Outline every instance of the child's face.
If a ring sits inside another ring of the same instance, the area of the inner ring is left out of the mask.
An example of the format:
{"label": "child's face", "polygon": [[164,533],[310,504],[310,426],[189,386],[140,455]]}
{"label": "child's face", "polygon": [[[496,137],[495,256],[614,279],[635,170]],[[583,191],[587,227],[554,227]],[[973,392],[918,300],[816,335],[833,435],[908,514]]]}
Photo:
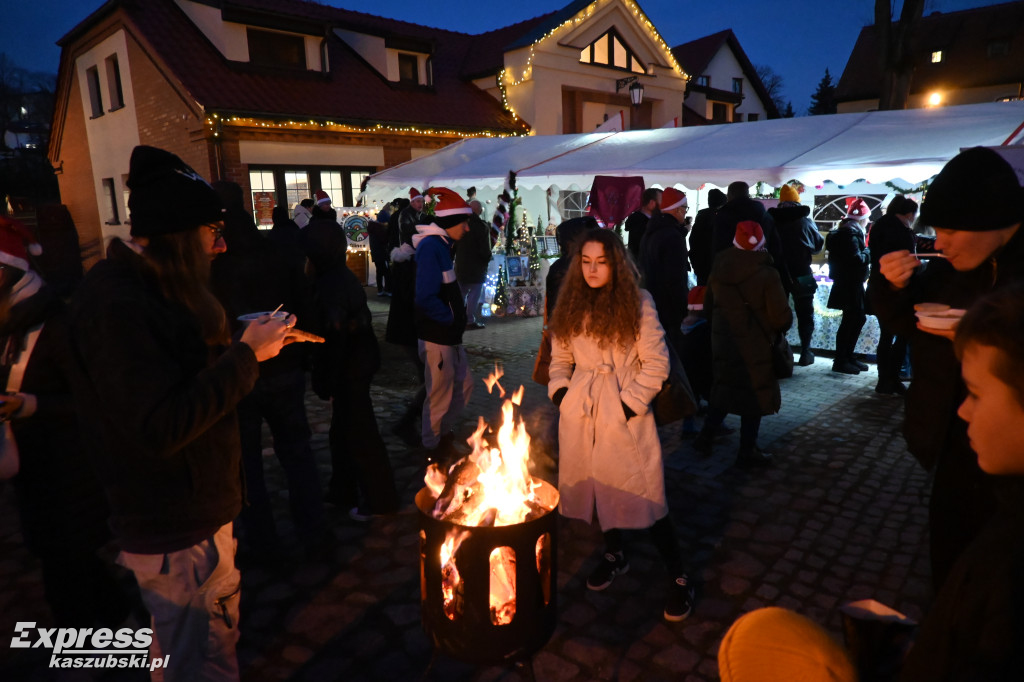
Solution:
{"label": "child's face", "polygon": [[959,408],[958,415],[968,423],[968,434],[972,448],[977,454],[980,468],[989,474],[1000,475],[1011,475],[1024,474],[1024,407],[1020,404],[1017,393],[992,372],[992,368],[1002,352],[994,347],[971,343],[963,351],[962,372],[969,394]]}

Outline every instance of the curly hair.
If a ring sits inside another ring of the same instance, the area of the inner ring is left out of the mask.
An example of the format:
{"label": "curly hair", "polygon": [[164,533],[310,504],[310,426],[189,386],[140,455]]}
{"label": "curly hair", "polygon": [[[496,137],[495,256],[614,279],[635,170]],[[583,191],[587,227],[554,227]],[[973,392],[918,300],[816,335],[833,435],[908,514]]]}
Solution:
{"label": "curly hair", "polygon": [[[621,239],[611,230],[597,228],[586,232],[572,244],[572,258],[559,292],[557,302],[548,326],[553,335],[567,343],[569,338],[585,334],[596,338],[602,348],[614,343],[624,348],[635,342],[638,335],[641,310],[641,299],[636,270],[626,251]],[[608,285],[594,290],[588,285],[583,276],[582,253],[584,245],[592,242],[600,243],[611,268],[611,278]]]}

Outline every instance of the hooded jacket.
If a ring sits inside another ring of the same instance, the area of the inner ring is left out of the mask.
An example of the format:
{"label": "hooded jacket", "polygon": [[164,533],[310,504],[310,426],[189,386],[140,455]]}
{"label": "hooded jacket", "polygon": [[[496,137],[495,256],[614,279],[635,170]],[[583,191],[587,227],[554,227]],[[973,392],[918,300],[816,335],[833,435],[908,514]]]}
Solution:
{"label": "hooded jacket", "polygon": [[456,278],[452,256],[454,242],[443,228],[433,223],[417,226],[417,234],[412,237],[416,252],[415,306],[417,335],[419,339],[439,344],[452,346],[461,344],[467,320],[465,306]]}
{"label": "hooded jacket", "polygon": [[776,207],[768,209],[779,233],[782,246],[783,261],[792,281],[799,277],[811,275],[812,271],[810,266],[813,256],[821,251],[824,245],[824,240],[816,226],[809,216],[811,207],[794,202],[782,202]]}
{"label": "hooded jacket", "polygon": [[863,309],[865,301],[864,284],[867,280],[869,272],[870,253],[866,245],[866,235],[859,221],[847,218],[840,222],[838,226],[829,232],[825,245],[828,251],[828,259],[830,276],[833,281],[827,305],[832,309]]}

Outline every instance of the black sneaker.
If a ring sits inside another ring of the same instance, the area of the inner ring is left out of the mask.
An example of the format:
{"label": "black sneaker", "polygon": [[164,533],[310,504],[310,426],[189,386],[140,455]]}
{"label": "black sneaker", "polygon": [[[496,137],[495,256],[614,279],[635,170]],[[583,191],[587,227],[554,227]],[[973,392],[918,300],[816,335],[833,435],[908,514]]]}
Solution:
{"label": "black sneaker", "polygon": [[671,583],[664,611],[664,618],[671,622],[679,622],[685,620],[693,611],[694,595],[693,587],[689,586],[687,577],[684,575],[676,579]]}
{"label": "black sneaker", "polygon": [[799,359],[797,363],[798,366],[802,366],[804,367],[813,365],[815,360],[815,355],[809,350],[807,350],[802,352]]}
{"label": "black sneaker", "polygon": [[849,361],[851,364],[861,371],[867,371],[870,367],[865,363],[860,361],[855,358],[851,358]]}
{"label": "black sneaker", "polygon": [[853,375],[858,375],[861,371],[859,367],[848,361],[836,359],[833,363],[832,371],[835,372]]}
{"label": "black sneaker", "polygon": [[594,591],[601,591],[610,586],[616,576],[627,573],[629,569],[629,564],[622,553],[620,552],[615,554],[609,553],[605,553],[601,562],[595,569],[587,580],[587,588]]}

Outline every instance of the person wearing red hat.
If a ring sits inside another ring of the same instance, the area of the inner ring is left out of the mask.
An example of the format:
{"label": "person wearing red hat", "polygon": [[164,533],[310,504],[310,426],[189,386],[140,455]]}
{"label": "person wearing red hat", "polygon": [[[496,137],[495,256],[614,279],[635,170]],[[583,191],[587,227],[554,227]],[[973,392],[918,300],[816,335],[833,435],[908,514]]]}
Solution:
{"label": "person wearing red hat", "polygon": [[866,320],[865,306],[866,302],[865,283],[869,275],[870,252],[866,244],[866,228],[871,212],[864,200],[856,197],[847,197],[847,216],[829,233],[825,241],[825,247],[828,253],[829,275],[833,281],[827,304],[829,308],[842,311],[842,319],[836,333],[835,344],[836,348],[832,371],[847,374],[857,374],[868,369],[867,365],[856,358],[854,354],[857,342]]}
{"label": "person wearing red hat", "polygon": [[113,239],[106,256],[86,274],[70,309],[74,394],[92,460],[111,508],[109,524],[122,551],[118,561],[133,572],[152,620],[151,658],[170,656],[164,680],[239,679],[237,656],[240,575],[234,563],[233,521],[242,508],[243,484],[236,405],[255,387],[260,363],[278,355],[295,320],[266,315],[250,323],[234,341],[229,335],[226,314],[208,286],[210,260],[225,249],[222,203],[216,191],[178,156],[161,149],[138,145],[131,154],[128,179],[131,240]]}
{"label": "person wearing red hat", "polygon": [[5,393],[0,399],[0,480],[12,477],[25,546],[40,560],[45,597],[57,627],[117,627],[132,607],[113,573],[113,566],[99,557],[97,551],[111,539],[107,523],[108,508],[101,486],[84,452],[84,445],[71,394],[71,355],[64,302],[31,266],[32,256],[41,255],[41,248],[26,225],[0,216],[0,375]]}
{"label": "person wearing red hat", "polygon": [[760,450],[757,439],[762,416],[778,413],[781,405],[781,393],[771,357],[771,335],[784,334],[792,322],[792,313],[779,276],[766,249],[766,239],[760,224],[753,220],[744,220],[737,224],[732,248],[721,251],[715,258],[708,285],[712,310],[713,381],[709,406],[703,427],[694,442],[694,448],[705,455],[711,454],[716,431],[728,413],[739,415],[741,420],[740,439],[737,464],[741,466],[763,466],[772,463],[771,455]]}
{"label": "person wearing red hat", "polygon": [[465,236],[473,210],[460,195],[445,187],[429,188],[423,198],[427,223],[418,225],[413,241],[416,251],[415,306],[419,356],[425,367],[424,374],[426,397],[423,405],[421,434],[423,447],[427,450],[427,463],[436,462],[443,466],[446,461],[456,458],[454,427],[471,394],[472,380],[462,339],[466,327],[467,313],[455,273],[452,255],[455,243]]}
{"label": "person wearing red hat", "polygon": [[688,273],[689,267],[685,237],[686,233],[685,221],[688,210],[688,201],[685,193],[673,187],[667,187],[662,193],[658,212],[647,224],[640,246],[640,254],[637,262],[641,277],[641,284],[653,297],[660,321],[671,347],[677,354],[681,352],[682,338],[680,327],[687,310]]}

